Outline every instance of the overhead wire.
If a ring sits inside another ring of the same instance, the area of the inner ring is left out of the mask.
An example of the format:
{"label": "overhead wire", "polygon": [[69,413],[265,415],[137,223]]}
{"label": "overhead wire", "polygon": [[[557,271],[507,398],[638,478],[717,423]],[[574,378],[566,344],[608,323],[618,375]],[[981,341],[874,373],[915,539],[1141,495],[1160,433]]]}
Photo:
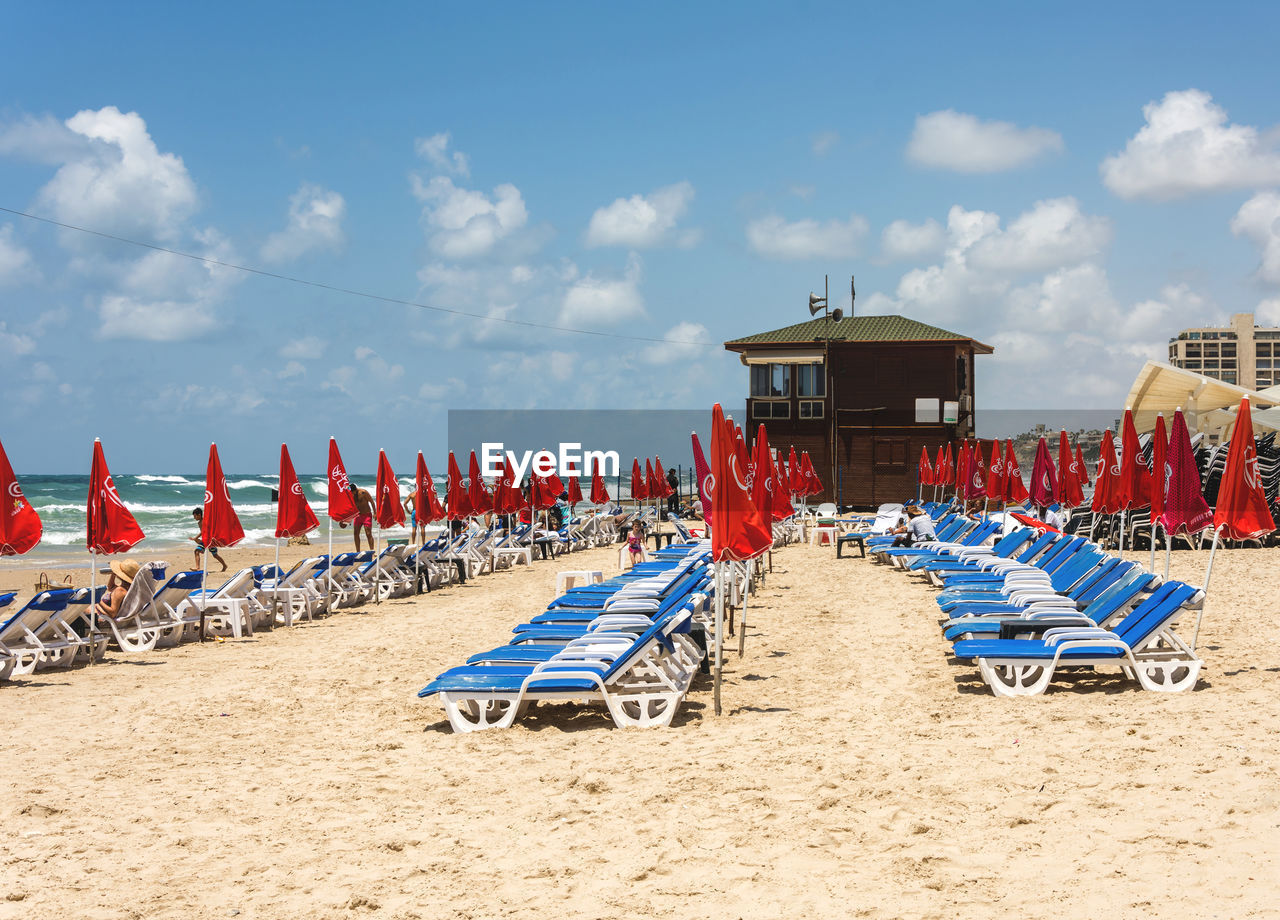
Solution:
{"label": "overhead wire", "polygon": [[67,223],[0,205],[0,212],[65,229],[244,273],[394,305],[404,306],[484,321],[564,333],[659,344],[704,347],[720,347],[720,343],[662,338],[579,328],[546,323],[480,314],[460,309],[392,297],[234,263]]}

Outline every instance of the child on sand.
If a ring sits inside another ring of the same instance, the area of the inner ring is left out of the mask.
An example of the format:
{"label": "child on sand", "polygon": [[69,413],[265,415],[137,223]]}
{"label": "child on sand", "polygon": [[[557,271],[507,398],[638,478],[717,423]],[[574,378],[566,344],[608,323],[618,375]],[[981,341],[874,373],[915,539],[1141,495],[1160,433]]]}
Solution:
{"label": "child on sand", "polygon": [[643,560],[643,552],[644,554],[643,541],[644,537],[642,527],[639,521],[633,523],[629,534],[627,544],[632,566],[636,565]]}
{"label": "child on sand", "polygon": [[[202,521],[203,515],[202,508],[196,507],[192,512],[192,516],[201,529],[197,535],[191,538],[196,543],[195,554],[195,567],[198,568],[202,566],[201,555],[205,549],[202,541],[203,531]],[[219,554],[216,547],[209,547],[209,552],[215,560],[221,564],[221,571],[227,571],[227,564]]]}

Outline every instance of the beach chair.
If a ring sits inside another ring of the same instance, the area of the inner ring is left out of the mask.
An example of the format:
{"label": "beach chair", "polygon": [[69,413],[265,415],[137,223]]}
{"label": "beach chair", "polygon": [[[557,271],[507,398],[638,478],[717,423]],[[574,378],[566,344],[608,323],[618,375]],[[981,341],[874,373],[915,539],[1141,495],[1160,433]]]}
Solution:
{"label": "beach chair", "polygon": [[155,649],[160,639],[170,625],[166,612],[154,603],[158,588],[152,569],[149,565],[140,565],[127,591],[115,618],[103,616],[96,617],[99,632],[110,635],[121,651],[131,653],[149,652]]}
{"label": "beach chair", "polygon": [[215,634],[229,634],[235,638],[252,635],[254,622],[260,615],[265,616],[267,611],[254,595],[256,588],[253,568],[244,568],[234,574],[221,586],[214,590],[193,590],[180,606],[178,612],[186,621],[199,623],[203,620],[207,633],[211,628]]}
{"label": "beach chair", "polygon": [[983,678],[996,696],[1009,697],[1043,694],[1060,666],[1119,667],[1125,675],[1136,679],[1143,689],[1161,692],[1178,692],[1194,687],[1203,663],[1172,630],[1172,625],[1183,612],[1203,605],[1204,591],[1173,580],[1157,588],[1120,621],[1114,631],[1096,627],[1072,626],[1048,629],[1039,639],[977,639],[958,641],[953,647],[953,654],[960,660],[975,661]]}
{"label": "beach chair", "polygon": [[0,646],[6,650],[6,666],[10,675],[29,675],[39,668],[72,666],[83,642],[77,634],[66,635],[70,631],[55,616],[67,607],[77,591],[87,594],[89,589],[59,589],[38,593],[0,625]]}
{"label": "beach chair", "polygon": [[318,588],[316,581],[327,568],[328,556],[306,558],[299,562],[288,572],[278,577],[266,577],[258,580],[254,594],[259,603],[270,612],[275,625],[292,626],[303,619],[310,620],[323,609],[327,595]]}
{"label": "beach chair", "polygon": [[690,627],[690,613],[686,612],[655,622],[636,637],[618,632],[617,637],[631,640],[625,651],[612,647],[607,653],[588,647],[567,648],[537,665],[467,665],[444,672],[419,692],[419,698],[438,695],[453,731],[461,733],[508,727],[534,704],[551,700],[603,701],[618,728],[669,726],[697,671],[688,667],[684,656],[676,653],[672,635]]}

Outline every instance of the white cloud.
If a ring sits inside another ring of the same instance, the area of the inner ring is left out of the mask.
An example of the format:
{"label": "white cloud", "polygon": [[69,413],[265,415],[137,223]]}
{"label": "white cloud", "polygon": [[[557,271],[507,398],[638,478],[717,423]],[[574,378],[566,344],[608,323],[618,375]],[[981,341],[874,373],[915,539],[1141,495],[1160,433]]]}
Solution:
{"label": "white cloud", "polygon": [[648,248],[671,242],[686,248],[696,243],[698,236],[697,231],[687,230],[676,234],[676,224],[685,213],[694,196],[694,187],[686,181],[654,190],[648,197],[637,194],[627,198],[619,198],[607,206],[597,209],[591,217],[586,235],[586,246],[624,246],[632,248]]}
{"label": "white cloud", "polygon": [[752,220],[745,229],[750,248],[758,254],[767,258],[783,260],[828,259],[849,258],[858,255],[862,241],[869,231],[869,226],[865,218],[855,214],[846,221],[834,219],[821,222],[810,218],[788,223],[780,216],[772,215]]}
{"label": "white cloud", "polygon": [[936,220],[929,218],[921,224],[913,224],[905,220],[896,220],[885,227],[881,235],[882,259],[886,261],[906,260],[935,255],[941,252],[945,244],[945,233],[942,227]]}
{"label": "white cloud", "polygon": [[1123,152],[1106,158],[1099,167],[1104,182],[1111,191],[1124,198],[1172,199],[1195,193],[1280,184],[1280,155],[1273,138],[1265,138],[1252,126],[1228,124],[1226,112],[1204,91],[1192,89],[1167,93],[1161,101],[1149,103],[1142,108],[1146,123],[1128,142]]}
{"label": "white cloud", "polygon": [[16,357],[32,353],[36,347],[34,339],[28,335],[9,331],[7,323],[0,319],[0,353],[10,357]]}
{"label": "white cloud", "polygon": [[326,346],[324,341],[314,336],[308,336],[288,342],[279,348],[278,353],[280,357],[292,360],[316,360],[323,356]]}
{"label": "white cloud", "polygon": [[1261,325],[1274,326],[1280,325],[1280,297],[1267,299],[1259,303],[1254,311],[1257,323]]}
{"label": "white cloud", "polygon": [[696,359],[707,352],[707,347],[698,343],[709,342],[710,332],[703,324],[684,321],[679,323],[668,330],[663,337],[665,343],[651,345],[645,349],[644,356],[646,361],[653,364],[665,364]]}
{"label": "white cloud", "polygon": [[602,279],[589,273],[572,284],[565,293],[559,317],[559,324],[573,327],[588,326],[592,327],[616,325],[627,320],[645,316],[644,302],[639,290],[641,275],[641,264],[637,255],[631,254],[624,275],[621,279]]}
{"label": "white cloud", "polygon": [[262,258],[269,262],[283,262],[290,261],[314,250],[338,250],[343,242],[342,221],[345,214],[345,201],[341,194],[315,185],[303,183],[290,199],[288,224],[284,230],[270,235],[261,250]]}
{"label": "white cloud", "polygon": [[526,224],[528,215],[520,191],[512,184],[503,184],[495,187],[492,199],[481,192],[457,187],[449,177],[437,176],[424,184],[418,176],[412,176],[413,194],[424,204],[422,218],[428,229],[428,243],[433,250],[446,258],[464,259],[487,254],[499,242]]}
{"label": "white cloud", "polygon": [[1022,214],[1005,231],[988,234],[973,246],[969,259],[974,266],[1001,271],[1026,272],[1042,271],[1079,262],[1097,255],[1109,245],[1112,236],[1111,223],[1107,218],[1082,214],[1074,197],[1037,201],[1031,210]]}
{"label": "white cloud", "polygon": [[39,273],[36,269],[30,252],[15,239],[13,224],[0,225],[0,286],[14,285],[38,278]]}
{"label": "white cloud", "polygon": [[[113,278],[112,291],[101,296],[98,307],[101,322],[98,334],[107,339],[136,339],[148,341],[177,341],[201,337],[220,326],[217,308],[229,289],[243,280],[239,274],[221,266],[200,262],[163,252],[150,252],[134,262],[108,265],[102,270]],[[212,230],[196,234],[199,254],[225,262],[234,261],[234,252],[229,243]]]}
{"label": "white cloud", "polygon": [[1261,252],[1261,261],[1257,271],[1257,277],[1265,282],[1280,283],[1280,193],[1270,191],[1257,194],[1244,203],[1231,221],[1231,230],[1235,235],[1245,237],[1257,244]]}
{"label": "white cloud", "polygon": [[811,140],[811,148],[814,155],[820,157],[825,157],[838,143],[840,139],[839,134],[834,131],[823,131],[814,135]]}
{"label": "white cloud", "polygon": [[914,131],[906,149],[907,158],[919,165],[968,173],[986,173],[1002,171],[1026,165],[1046,154],[1061,151],[1064,146],[1061,136],[1054,131],[1037,127],[1021,128],[1009,122],[995,121],[981,121],[973,115],[949,109],[917,116]]}
{"label": "white cloud", "polygon": [[[167,240],[176,239],[184,221],[198,208],[197,189],[180,156],[159,151],[142,117],[135,112],[124,113],[109,105],[99,110],[82,110],[64,122],[70,136],[55,138],[48,122],[28,122],[14,143],[32,145],[24,151],[38,158],[58,157],[61,164],[52,179],[41,189],[37,202],[60,221],[115,233]],[[33,124],[42,126],[37,132],[31,128]]]}
{"label": "white cloud", "polygon": [[415,140],[415,152],[439,170],[464,177],[470,177],[469,163],[467,155],[457,150],[450,151],[451,135],[448,131]]}
{"label": "white cloud", "polygon": [[282,380],[306,375],[306,371],[305,366],[296,360],[291,360],[276,374],[277,378]]}

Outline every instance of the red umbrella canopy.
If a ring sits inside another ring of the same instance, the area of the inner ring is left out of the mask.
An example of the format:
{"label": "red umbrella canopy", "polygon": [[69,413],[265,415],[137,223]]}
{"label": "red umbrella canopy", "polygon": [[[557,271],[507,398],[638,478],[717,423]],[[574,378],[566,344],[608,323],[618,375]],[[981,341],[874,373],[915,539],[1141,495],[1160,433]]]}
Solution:
{"label": "red umbrella canopy", "polygon": [[1076,475],[1081,488],[1092,484],[1087,471],[1087,466],[1085,462],[1081,445],[1078,442],[1075,449],[1078,467],[1076,471]]}
{"label": "red umbrella canopy", "polygon": [[1031,476],[1030,497],[1034,504],[1046,506],[1054,503],[1057,492],[1057,477],[1055,468],[1047,446],[1046,438],[1042,436],[1038,443]]}
{"label": "red umbrella canopy", "polygon": [[42,523],[36,511],[25,498],[20,485],[13,471],[2,444],[0,444],[0,556],[19,555],[26,553],[40,542],[42,534]]}
{"label": "red umbrella canopy", "polygon": [[453,452],[449,451],[448,459],[447,502],[448,503],[447,516],[449,520],[457,520],[466,518],[473,513],[469,503],[461,472]]}
{"label": "red umbrella canopy", "polygon": [[512,459],[508,456],[504,458],[503,469],[496,485],[493,498],[495,511],[501,514],[512,514],[525,507],[525,499],[517,483]]}
{"label": "red umbrella canopy", "polygon": [[754,446],[753,462],[755,473],[750,488],[751,496],[763,520],[770,521],[773,513],[775,473],[772,464],[765,426],[762,422],[759,426]]}
{"label": "red umbrella canopy", "polygon": [[302,486],[298,479],[286,445],[281,445],[279,484],[279,496],[277,510],[276,538],[291,538],[303,535],[319,527],[319,523],[304,494]]}
{"label": "red umbrella canopy", "polygon": [[355,503],[350,491],[350,482],[335,439],[331,438],[329,444],[329,458],[327,472],[328,516],[339,523],[345,523],[353,520],[357,512]]}
{"label": "red umbrella canopy", "polygon": [[211,444],[206,474],[206,486],[201,535],[201,541],[205,547],[232,547],[244,539],[244,532],[230,499],[225,476],[221,466],[216,444]]}
{"label": "red umbrella canopy", "polygon": [[1213,525],[1213,515],[1203,497],[1200,474],[1194,458],[1188,429],[1182,414],[1179,410],[1173,417],[1166,462],[1164,510],[1160,517],[1160,524],[1168,534],[1196,534]]}
{"label": "red umbrella canopy", "polygon": [[1095,513],[1112,514],[1117,513],[1123,506],[1118,500],[1117,489],[1120,470],[1119,463],[1115,455],[1114,442],[1112,432],[1108,429],[1104,433],[1100,447],[1098,467],[1095,479],[1096,483],[1090,509]]}
{"label": "red umbrella canopy", "polygon": [[659,458],[655,454],[654,465],[654,472],[659,491],[658,497],[665,498],[675,493],[666,479],[666,474]]}
{"label": "red umbrella canopy", "polygon": [[987,475],[983,459],[980,442],[975,439],[973,446],[969,451],[969,499],[978,499],[988,497],[986,486]]}
{"label": "red umbrella canopy", "polygon": [[584,497],[580,485],[579,477],[575,476],[570,476],[567,487],[568,497],[568,501],[571,506],[575,505],[584,501]]}
{"label": "red umbrella canopy", "polygon": [[566,491],[566,488],[555,472],[551,472],[542,478],[544,487],[548,489],[554,498],[558,498],[561,493]]}
{"label": "red umbrella canopy", "polygon": [[405,521],[405,513],[400,495],[399,484],[384,450],[380,450],[376,478],[375,516],[381,529],[403,525]]}
{"label": "red umbrella canopy", "polygon": [[990,448],[990,460],[988,468],[987,495],[994,501],[1002,501],[1004,496],[1004,480],[1005,466],[1000,445],[998,440],[992,440]]}
{"label": "red umbrella canopy", "polygon": [[712,522],[713,508],[711,498],[711,471],[698,437],[695,431],[691,435],[691,443],[694,460],[695,476],[698,490],[699,498],[703,505],[703,519],[710,526]]}
{"label": "red umbrella canopy", "polygon": [[1058,459],[1059,487],[1059,500],[1064,506],[1073,508],[1083,504],[1083,495],[1082,488],[1078,474],[1078,465],[1065,430],[1060,430]]}
{"label": "red umbrella canopy", "polygon": [[531,502],[534,508],[539,509],[549,508],[555,504],[559,493],[553,490],[549,481],[549,477],[541,477],[531,472]]}
{"label": "red umbrella canopy", "polygon": [[650,499],[657,499],[662,497],[662,489],[655,477],[651,461],[646,457],[645,466],[645,478],[647,494]]}
{"label": "red umbrella canopy", "polygon": [[793,493],[799,493],[803,491],[804,485],[804,479],[803,474],[799,466],[799,461],[794,446],[790,446],[788,455],[787,468],[789,491]]}
{"label": "red umbrella canopy", "polygon": [[716,404],[713,409],[710,481],[712,512],[717,523],[712,530],[712,552],[714,561],[743,560],[758,556],[773,544],[771,525],[762,518],[746,487],[742,465],[734,440],[734,435],[724,417],[720,405]]}
{"label": "red umbrella canopy", "polygon": [[89,489],[86,512],[87,532],[87,548],[98,553],[109,554],[125,552],[144,538],[144,533],[119,496],[107,466],[100,441],[95,439],[92,458]]}
{"label": "red umbrella canopy", "polygon": [[1254,539],[1271,532],[1275,529],[1264,491],[1252,428],[1250,403],[1247,396],[1242,398],[1228,450],[1228,454],[1213,519],[1215,530],[1220,528],[1223,538],[1237,540]]}
{"label": "red umbrella canopy", "polygon": [[478,514],[494,511],[494,504],[493,497],[485,485],[475,451],[470,452],[467,498],[473,513]]}
{"label": "red umbrella canopy", "polygon": [[1004,471],[1005,492],[1004,497],[1006,503],[1015,504],[1022,504],[1030,496],[1024,483],[1014,448],[1012,440],[1006,438],[1006,445]]}
{"label": "red umbrella canopy", "polygon": [[930,486],[934,485],[934,474],[930,462],[926,448],[922,447],[922,452],[921,457],[918,463],[918,483],[922,486]]}
{"label": "red umbrella canopy", "polygon": [[955,479],[956,495],[963,499],[968,499],[969,471],[969,454],[968,441],[963,440],[956,454],[956,472]]}
{"label": "red umbrella canopy", "polygon": [[801,456],[802,469],[807,483],[806,494],[809,495],[820,494],[823,490],[823,485],[812,464],[809,454],[805,451]]}
{"label": "red umbrella canopy", "polygon": [[784,470],[781,455],[779,454],[773,468],[774,482],[772,497],[772,516],[774,521],[783,520],[791,516],[794,512],[789,491],[789,483]]}
{"label": "red umbrella canopy", "polygon": [[641,501],[646,500],[649,496],[647,485],[644,475],[639,465],[638,458],[634,458],[633,463],[631,481],[631,497],[636,500]]}
{"label": "red umbrella canopy", "polygon": [[415,478],[415,511],[419,524],[426,524],[445,517],[445,511],[440,501],[432,478],[422,453],[418,451]]}
{"label": "red umbrella canopy", "polygon": [[944,472],[943,477],[942,484],[950,486],[956,484],[957,458],[956,454],[953,450],[953,446],[951,442],[946,442],[946,451],[943,463]]}
{"label": "red umbrella canopy", "polygon": [[1150,506],[1149,494],[1148,473],[1142,459],[1142,453],[1130,407],[1126,408],[1123,417],[1121,443],[1120,474],[1117,491],[1117,498],[1122,508],[1137,508]]}
{"label": "red umbrella canopy", "polygon": [[934,465],[934,484],[940,486],[948,484],[946,464],[946,460],[943,446],[939,444]]}
{"label": "red umbrella canopy", "polygon": [[1168,439],[1163,415],[1158,415],[1152,438],[1152,463],[1150,481],[1151,520],[1158,520],[1163,513],[1168,485],[1167,457],[1168,453]]}
{"label": "red umbrella canopy", "polygon": [[607,505],[611,500],[604,483],[600,467],[601,461],[597,459],[593,461],[593,469],[591,491],[590,496],[591,502],[598,505]]}

